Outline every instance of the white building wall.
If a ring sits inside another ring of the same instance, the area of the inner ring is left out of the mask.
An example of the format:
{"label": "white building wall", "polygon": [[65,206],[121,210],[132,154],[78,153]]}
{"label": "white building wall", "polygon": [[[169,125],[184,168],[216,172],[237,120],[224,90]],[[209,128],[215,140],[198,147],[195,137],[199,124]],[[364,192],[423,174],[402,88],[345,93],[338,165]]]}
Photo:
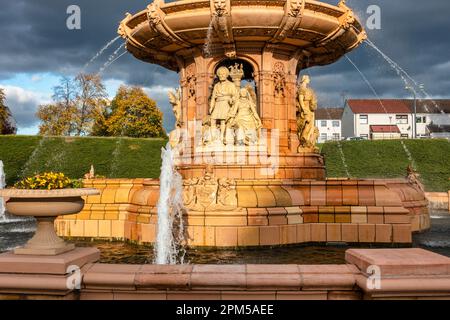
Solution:
{"label": "white building wall", "polygon": [[[319,130],[319,134],[318,143],[323,143],[327,141],[331,141],[336,140],[335,135],[339,135],[339,140],[342,139],[342,124],[341,120],[324,120],[316,119],[316,126]],[[339,126],[338,127],[334,127],[333,125],[333,121],[337,121],[339,122]],[[322,121],[326,122],[326,126],[322,126]]]}
{"label": "white building wall", "polygon": [[[362,124],[360,118],[360,114],[356,114],[356,125],[355,136],[360,137],[364,136],[370,138],[370,125],[397,125],[400,130],[401,135],[408,135],[409,138],[412,138],[412,129],[413,131],[412,122],[412,114],[361,114],[363,115],[367,115],[368,119],[367,124]],[[396,117],[398,115],[408,115],[408,124],[402,124],[398,123]]]}

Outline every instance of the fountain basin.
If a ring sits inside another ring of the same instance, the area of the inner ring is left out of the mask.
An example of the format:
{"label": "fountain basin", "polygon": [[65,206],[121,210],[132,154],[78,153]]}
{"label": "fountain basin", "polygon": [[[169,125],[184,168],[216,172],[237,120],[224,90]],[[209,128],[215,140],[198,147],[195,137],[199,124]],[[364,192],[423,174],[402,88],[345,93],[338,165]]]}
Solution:
{"label": "fountain basin", "polygon": [[318,1],[306,0],[253,0],[239,1],[195,0],[193,1],[179,1],[168,3],[161,1],[155,1],[144,10],[134,15],[128,14],[120,25],[119,32],[127,41],[127,48],[137,59],[158,64],[172,70],[178,70],[177,56],[192,56],[192,49],[203,46],[208,38],[208,30],[212,28],[216,31],[212,36],[211,53],[222,52],[231,57],[236,51],[245,48],[251,48],[254,52],[261,51],[269,43],[282,47],[286,55],[294,54],[301,47],[309,58],[308,66],[332,64],[343,55],[358,46],[366,37],[364,30],[352,11],[343,4],[336,6]]}
{"label": "fountain basin", "polygon": [[56,233],[54,227],[54,221],[58,216],[75,214],[81,211],[84,206],[84,201],[83,196],[100,194],[96,189],[81,188],[83,189],[40,190],[26,190],[10,189],[0,190],[0,197],[9,198],[6,202],[6,209],[10,214],[18,216],[31,216],[37,218],[37,229],[35,235],[21,248],[14,249],[14,254],[35,255],[57,255],[74,249],[75,245],[65,243],[63,239],[59,238]]}

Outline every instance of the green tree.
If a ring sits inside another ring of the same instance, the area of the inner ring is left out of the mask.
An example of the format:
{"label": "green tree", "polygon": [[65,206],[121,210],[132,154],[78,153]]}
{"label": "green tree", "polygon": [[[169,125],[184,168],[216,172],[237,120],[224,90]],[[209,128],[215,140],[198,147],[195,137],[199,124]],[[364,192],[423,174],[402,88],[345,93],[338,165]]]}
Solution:
{"label": "green tree", "polygon": [[155,101],[149,98],[144,92],[142,88],[134,87],[121,86],[111,104],[110,109],[110,114],[107,119],[105,124],[110,135],[115,136],[144,137],[164,137],[166,134],[162,126],[163,114],[158,108]]}
{"label": "green tree", "polygon": [[91,134],[97,121],[99,116],[104,114],[108,103],[106,90],[99,75],[93,74],[79,74],[76,78],[72,79],[67,77],[62,77],[58,86],[53,88],[53,103],[46,105],[39,106],[37,116],[41,120],[40,129],[40,134],[45,135],[62,135],[66,136],[75,135],[79,136],[82,135]]}
{"label": "green tree", "polygon": [[73,130],[72,123],[74,112],[74,108],[68,108],[62,103],[51,103],[53,104],[41,105],[39,106],[36,115],[41,121],[39,128],[39,135],[69,136]]}
{"label": "green tree", "polygon": [[97,74],[79,74],[75,79],[76,90],[77,90],[75,101],[75,134],[78,136],[86,134],[91,134],[95,121],[95,120],[99,114],[103,114],[107,104],[107,95],[105,87],[102,82],[101,77]]}

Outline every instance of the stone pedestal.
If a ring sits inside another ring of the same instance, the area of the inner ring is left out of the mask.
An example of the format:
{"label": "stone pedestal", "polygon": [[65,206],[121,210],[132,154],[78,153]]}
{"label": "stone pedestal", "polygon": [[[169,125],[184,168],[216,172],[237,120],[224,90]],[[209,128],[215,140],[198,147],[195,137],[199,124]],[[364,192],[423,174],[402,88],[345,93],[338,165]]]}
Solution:
{"label": "stone pedestal", "polygon": [[19,299],[26,297],[61,299],[74,299],[77,290],[81,288],[82,272],[88,269],[92,263],[98,261],[100,254],[99,250],[95,248],[75,248],[74,250],[55,256],[17,255],[10,252],[6,253],[0,254],[0,300],[8,298]]}
{"label": "stone pedestal", "polygon": [[412,248],[414,249],[351,249],[346,252],[346,262],[353,264],[361,271],[356,276],[356,283],[363,290],[365,299],[436,299],[443,298],[448,299],[450,295],[450,258],[422,249]]}

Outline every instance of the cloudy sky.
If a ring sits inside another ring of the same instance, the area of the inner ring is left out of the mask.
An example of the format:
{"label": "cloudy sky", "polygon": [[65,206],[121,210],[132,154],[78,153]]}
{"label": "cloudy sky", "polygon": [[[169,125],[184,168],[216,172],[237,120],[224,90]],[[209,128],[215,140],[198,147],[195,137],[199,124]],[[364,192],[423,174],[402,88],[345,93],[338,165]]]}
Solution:
{"label": "cloudy sky", "polygon": [[[38,105],[51,101],[51,91],[62,75],[74,75],[82,70],[86,64],[106,43],[115,38],[118,24],[126,12],[134,13],[145,8],[150,1],[133,0],[0,0],[0,28],[1,32],[0,67],[0,86],[6,89],[8,103],[19,125],[19,134],[37,134],[38,122],[34,115]],[[415,1],[407,0],[374,0],[368,1],[348,0],[346,4],[354,8],[364,25],[369,15],[366,9],[371,5],[378,5],[381,9],[381,29],[368,30],[369,38],[419,83],[423,83],[429,94],[436,98],[450,98],[450,44],[449,40],[450,22],[447,15],[450,10],[450,1],[442,0]],[[177,87],[178,75],[157,66],[138,61],[129,54],[125,54],[102,73],[111,98],[121,83],[143,86],[148,94],[157,101],[165,116],[165,125],[169,130],[173,122],[166,94],[167,90]],[[344,58],[332,66],[318,67],[303,71],[312,76],[312,85],[318,92],[321,106],[342,106],[342,93],[348,98],[374,98],[374,94],[348,59]],[[401,79],[379,54],[365,44],[347,56],[362,72],[380,97],[408,97]],[[67,9],[71,5],[78,5],[81,9],[81,30],[70,30],[66,27]],[[86,72],[98,72],[117,48],[123,43],[119,40],[86,68]],[[328,0],[327,2],[336,4],[339,0]]]}

